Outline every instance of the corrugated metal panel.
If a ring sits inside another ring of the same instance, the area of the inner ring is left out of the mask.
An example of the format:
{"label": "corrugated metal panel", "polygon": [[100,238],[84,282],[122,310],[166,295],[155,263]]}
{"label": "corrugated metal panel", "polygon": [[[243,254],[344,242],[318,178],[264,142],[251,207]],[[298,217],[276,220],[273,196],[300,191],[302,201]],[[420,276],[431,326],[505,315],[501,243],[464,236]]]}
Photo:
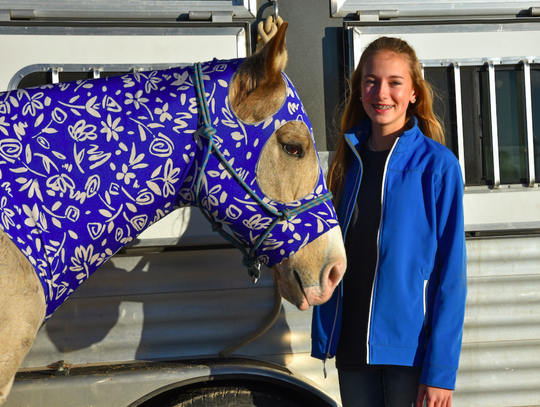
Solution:
{"label": "corrugated metal panel", "polygon": [[540,236],[528,236],[526,237],[507,237],[472,239],[467,242],[469,291],[467,303],[463,347],[457,384],[453,405],[457,407],[492,406],[540,406]]}
{"label": "corrugated metal panel", "polygon": [[263,271],[263,277],[254,287],[241,262],[241,257],[236,249],[172,252],[137,256],[116,256],[99,269],[54,315],[39,332],[38,339],[23,363],[23,367],[45,366],[59,360],[67,360],[73,364],[184,357],[202,354],[216,356],[219,351],[257,328],[271,311],[273,304],[273,290],[271,272],[267,269]]}

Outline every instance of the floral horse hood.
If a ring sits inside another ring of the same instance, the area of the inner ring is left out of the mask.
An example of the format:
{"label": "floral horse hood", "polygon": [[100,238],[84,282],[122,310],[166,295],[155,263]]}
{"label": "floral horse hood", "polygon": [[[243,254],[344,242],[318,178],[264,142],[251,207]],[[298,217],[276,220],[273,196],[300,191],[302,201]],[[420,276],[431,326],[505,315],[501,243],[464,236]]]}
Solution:
{"label": "floral horse hood", "polygon": [[[184,67],[23,89],[0,94],[0,226],[25,255],[35,268],[44,288],[48,319],[73,291],[109,258],[145,229],[178,207],[197,205],[197,192],[204,211],[229,228],[242,245],[253,247],[257,242],[256,257],[270,268],[287,258],[338,224],[332,204],[324,201],[280,222],[259,241],[277,217],[268,208],[280,212],[300,207],[328,193],[321,169],[314,191],[294,203],[281,203],[264,196],[257,183],[257,160],[268,139],[286,122],[302,120],[311,131],[311,126],[297,93],[289,79],[283,74],[288,94],[281,108],[263,122],[252,124],[242,122],[232,110],[228,95],[230,81],[243,59],[224,61],[216,60],[200,65],[212,124],[215,130],[214,143],[228,162],[228,168],[211,153],[205,167],[203,163],[209,144],[204,132],[191,67]],[[266,205],[258,205],[231,174],[231,168]],[[203,171],[200,192],[195,188],[202,166]]]}

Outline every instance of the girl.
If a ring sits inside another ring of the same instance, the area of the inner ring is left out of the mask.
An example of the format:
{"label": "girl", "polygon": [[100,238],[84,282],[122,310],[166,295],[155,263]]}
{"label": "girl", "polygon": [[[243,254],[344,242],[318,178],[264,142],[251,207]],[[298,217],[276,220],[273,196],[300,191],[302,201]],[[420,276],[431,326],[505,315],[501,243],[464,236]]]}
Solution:
{"label": "girl", "polygon": [[351,80],[351,96],[342,120],[342,134],[329,174],[329,187],[333,193],[347,251],[348,270],[341,285],[327,303],[313,309],[313,356],[326,360],[336,355],[343,407],[356,406],[410,406],[450,407],[460,354],[466,295],[466,257],[463,212],[463,182],[458,160],[444,145],[444,133],[432,109],[433,94],[429,84],[423,80],[420,64],[414,50],[401,39],[381,37],[370,44],[364,52]]}

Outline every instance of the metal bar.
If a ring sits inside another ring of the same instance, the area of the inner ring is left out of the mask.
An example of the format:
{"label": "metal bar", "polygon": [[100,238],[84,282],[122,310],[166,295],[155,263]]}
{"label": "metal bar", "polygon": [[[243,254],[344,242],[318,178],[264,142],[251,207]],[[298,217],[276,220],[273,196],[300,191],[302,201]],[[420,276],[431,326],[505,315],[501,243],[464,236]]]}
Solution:
{"label": "metal bar", "polygon": [[460,63],[454,63],[454,72],[455,94],[456,120],[457,137],[458,151],[458,158],[460,163],[463,179],[464,185],[466,180],[465,177],[465,165],[464,142],[463,119],[461,86],[460,67]]}
{"label": "metal bar", "polygon": [[100,78],[101,69],[97,68],[93,68],[93,78],[95,79]]}
{"label": "metal bar", "polygon": [[204,21],[211,20],[212,18],[212,12],[210,11],[190,11],[188,14],[190,22],[191,21]]}
{"label": "metal bar", "polygon": [[530,7],[528,10],[528,14],[531,16],[535,17],[540,16],[540,8],[538,7]]}
{"label": "metal bar", "polygon": [[246,30],[241,28],[238,32],[237,37],[237,47],[238,57],[240,58],[244,58],[248,56],[248,50],[251,50],[251,37],[250,35],[246,35]]}
{"label": "metal bar", "polygon": [[279,15],[279,10],[278,1],[276,0],[272,0],[274,10],[274,14],[275,22],[277,23]]}
{"label": "metal bar", "polygon": [[358,28],[353,28],[351,29],[347,29],[349,39],[348,43],[350,44],[348,49],[349,61],[349,67],[351,67],[350,72],[348,72],[349,78],[351,77],[355,69],[357,68],[362,52],[360,47],[357,48],[353,45],[358,44],[362,44],[361,33]]}
{"label": "metal bar", "polygon": [[528,163],[529,173],[528,186],[533,188],[535,181],[535,165],[534,144],[533,123],[532,100],[531,83],[530,60],[523,60],[524,76],[525,110],[526,131]]}
{"label": "metal bar", "polygon": [[497,113],[496,98],[496,82],[494,62],[489,60],[488,64],[489,82],[489,91],[490,113],[490,119],[491,135],[493,158],[493,188],[498,189],[500,186],[500,169],[499,156],[498,133]]}
{"label": "metal bar", "polygon": [[[426,67],[449,67],[455,63],[455,62],[459,62],[460,66],[464,67],[467,66],[481,66],[486,64],[486,58],[461,58],[457,59],[421,59],[420,62]],[[514,65],[522,63],[525,58],[533,63],[540,60],[540,55],[532,55],[522,55],[518,57],[506,57],[490,58],[493,63],[503,65]]]}
{"label": "metal bar", "polygon": [[11,9],[10,12],[10,19],[13,20],[35,20],[36,16],[36,14],[35,10],[31,9]]}
{"label": "metal bar", "polygon": [[63,69],[61,68],[52,68],[52,83],[55,84],[59,83],[60,82],[59,77],[59,72]]}

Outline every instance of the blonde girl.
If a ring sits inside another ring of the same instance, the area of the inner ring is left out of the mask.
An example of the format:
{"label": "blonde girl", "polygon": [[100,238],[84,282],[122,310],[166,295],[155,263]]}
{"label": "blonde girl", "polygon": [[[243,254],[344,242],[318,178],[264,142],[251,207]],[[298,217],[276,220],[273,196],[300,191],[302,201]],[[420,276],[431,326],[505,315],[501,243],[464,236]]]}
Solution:
{"label": "blonde girl", "polygon": [[451,407],[461,347],[466,292],[466,258],[463,213],[463,182],[458,160],[444,145],[444,132],[433,111],[433,91],[423,77],[416,53],[406,42],[396,38],[381,37],[370,44],[364,52],[351,80],[350,99],[342,120],[342,132],[335,157],[329,171],[329,186],[333,193],[347,251],[348,268],[342,283],[330,301],[313,309],[313,356],[326,360],[336,355],[343,407],[360,406],[409,406]]}

